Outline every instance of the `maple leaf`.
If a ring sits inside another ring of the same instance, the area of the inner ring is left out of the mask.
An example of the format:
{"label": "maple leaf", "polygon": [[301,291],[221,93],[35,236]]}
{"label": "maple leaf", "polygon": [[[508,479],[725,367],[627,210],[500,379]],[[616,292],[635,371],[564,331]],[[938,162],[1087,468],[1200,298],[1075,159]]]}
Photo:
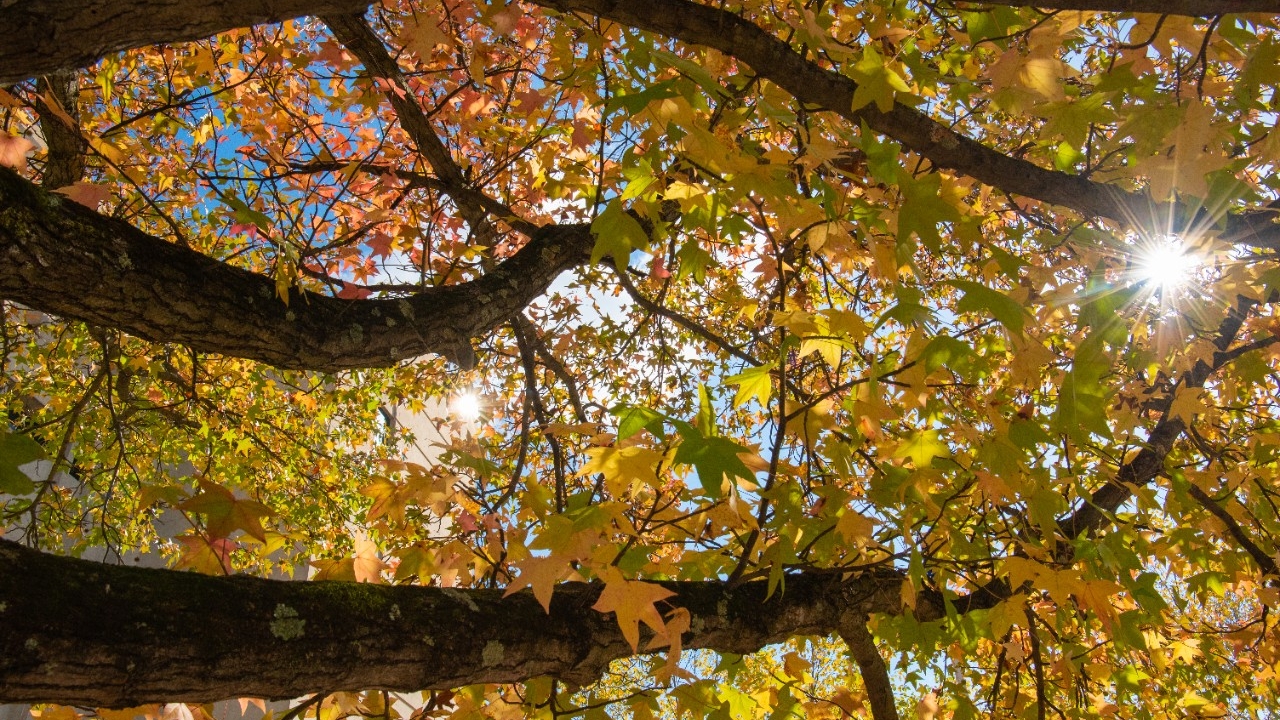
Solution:
{"label": "maple leaf", "polygon": [[25,435],[0,431],[0,492],[16,495],[24,495],[34,491],[35,485],[31,478],[18,468],[24,465],[47,457],[43,448],[38,442]]}
{"label": "maple leaf", "polygon": [[336,295],[336,297],[345,299],[362,300],[369,297],[374,293],[366,287],[353,283],[341,281],[341,289]]}
{"label": "maple leaf", "polygon": [[203,574],[216,575],[231,575],[230,555],[239,545],[228,538],[207,538],[203,535],[193,533],[173,538],[183,547],[175,564],[176,569],[189,569]]}
{"label": "maple leaf", "polygon": [[96,184],[78,181],[69,186],[58,188],[54,191],[67,197],[78,203],[95,211],[111,198],[111,187],[103,184]]}
{"label": "maple leaf", "polygon": [[180,504],[179,509],[189,512],[205,515],[207,532],[214,538],[228,538],[235,530],[242,530],[251,537],[266,543],[265,530],[258,519],[273,514],[266,506],[257,501],[237,499],[232,491],[202,478],[199,482],[202,492]]}
{"label": "maple leaf", "polygon": [[603,474],[605,483],[610,493],[616,497],[620,497],[633,485],[654,485],[658,482],[657,470],[663,459],[663,454],[659,451],[638,446],[590,448],[587,452],[590,458],[580,471],[584,475],[599,473]]}
{"label": "maple leaf", "polygon": [[570,575],[573,571],[572,567],[561,558],[552,555],[544,557],[533,556],[519,562],[517,566],[520,572],[504,592],[505,598],[527,587],[531,588],[535,597],[547,613],[550,613],[550,601],[556,584]]}
{"label": "maple leaf", "polygon": [[353,578],[357,582],[378,584],[382,582],[382,572],[390,567],[382,561],[376,543],[364,538],[356,538],[355,543],[355,550],[351,568]]}
{"label": "maple leaf", "polygon": [[639,625],[642,621],[658,635],[666,634],[666,627],[661,614],[656,607],[656,603],[674,596],[674,592],[662,586],[647,582],[626,580],[617,568],[610,566],[600,573],[601,579],[605,581],[605,588],[592,608],[599,612],[614,612],[624,638],[635,652],[639,642]]}

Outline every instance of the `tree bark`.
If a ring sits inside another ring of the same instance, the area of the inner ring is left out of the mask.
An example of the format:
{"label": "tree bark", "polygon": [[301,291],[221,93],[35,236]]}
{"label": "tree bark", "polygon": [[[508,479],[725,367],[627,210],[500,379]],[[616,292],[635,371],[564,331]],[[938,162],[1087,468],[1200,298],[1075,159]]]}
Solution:
{"label": "tree bark", "polygon": [[363,367],[389,367],[400,361],[433,352],[450,357],[470,355],[470,339],[491,330],[539,296],[562,271],[588,262],[594,241],[587,224],[559,225],[539,229],[525,247],[475,281],[428,289],[400,299],[345,300],[293,288],[287,304],[278,296],[273,279],[235,267],[151,236],[123,222],[97,214],[61,196],[45,192],[10,171],[0,167],[0,297],[59,316],[117,328],[148,340],[181,343],[197,350],[249,358],[284,368],[331,371]]}
{"label": "tree bark", "polygon": [[0,0],[0,14],[4,20],[4,40],[0,45],[0,86],[42,75],[86,66],[111,53],[150,45],[198,40],[232,29],[277,22],[306,15],[363,11],[370,4],[367,0]]}
{"label": "tree bark", "polygon": [[[527,590],[503,599],[501,590],[449,589],[328,582],[281,582],[241,576],[213,577],[181,572],[106,565],[45,554],[0,539],[0,702],[49,702],[100,707],[123,707],[155,702],[202,702],[233,697],[290,698],[316,692],[361,689],[413,691],[491,682],[515,682],[548,674],[578,684],[593,681],[610,661],[634,654],[613,617],[591,609],[601,590],[600,584],[570,583],[556,587],[548,614]],[[678,594],[667,602],[691,612],[691,626],[683,646],[746,654],[793,636],[834,633],[848,615],[862,619],[870,612],[898,612],[902,575],[887,571],[861,574],[842,582],[838,576],[793,576],[767,601],[765,583],[681,582],[661,583]]]}
{"label": "tree bark", "polygon": [[867,618],[850,618],[842,629],[840,633],[860,671],[868,697],[873,720],[899,720],[893,687],[886,663],[878,650],[866,625]]}

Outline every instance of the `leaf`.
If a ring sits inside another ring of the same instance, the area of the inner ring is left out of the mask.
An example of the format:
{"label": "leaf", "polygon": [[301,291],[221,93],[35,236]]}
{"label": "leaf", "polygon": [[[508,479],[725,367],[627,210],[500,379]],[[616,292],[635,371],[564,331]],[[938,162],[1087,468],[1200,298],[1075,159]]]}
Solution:
{"label": "leaf", "polygon": [[903,204],[898,214],[898,229],[897,236],[900,248],[906,246],[912,234],[917,235],[923,245],[936,253],[941,251],[941,237],[937,228],[943,223],[958,223],[962,217],[956,207],[942,197],[942,179],[940,175],[932,173],[917,179],[902,178]]}
{"label": "leaf", "polygon": [[900,445],[894,453],[894,458],[907,458],[911,460],[915,468],[919,469],[929,467],[934,457],[944,457],[949,456],[950,452],[946,444],[939,440],[939,430],[926,430],[914,434]]}
{"label": "leaf", "polygon": [[626,266],[632,249],[648,249],[649,238],[638,221],[623,209],[620,202],[615,201],[608,204],[592,223],[591,231],[596,240],[592,252],[591,263],[597,263],[606,256],[612,258],[620,268]]}
{"label": "leaf", "polygon": [[272,224],[270,218],[265,214],[248,206],[245,202],[231,194],[224,194],[221,198],[224,203],[232,209],[231,215],[237,223],[254,226],[262,235],[270,235]]}
{"label": "leaf", "polygon": [[355,551],[352,561],[352,576],[356,582],[382,584],[382,572],[389,568],[381,559],[376,544],[365,538],[357,538],[354,543]]}
{"label": "leaf", "polygon": [[655,486],[660,482],[656,472],[663,460],[662,452],[639,446],[619,447],[606,447],[590,448],[587,452],[589,459],[582,467],[581,474],[586,475],[599,473],[603,475],[606,487],[614,497],[621,497],[633,486]]}
{"label": "leaf", "polygon": [[592,608],[602,613],[613,612],[624,637],[634,652],[638,649],[639,637],[639,625],[642,621],[656,633],[662,635],[666,634],[666,627],[656,603],[674,596],[675,592],[656,584],[640,581],[625,580],[617,568],[606,567],[600,575],[606,586]]}
{"label": "leaf", "polygon": [[713,499],[719,499],[724,493],[723,487],[725,482],[731,482],[739,478],[751,482],[755,482],[755,476],[745,464],[740,456],[753,454],[749,449],[724,437],[707,437],[691,426],[684,424],[680,429],[682,439],[674,458],[675,462],[694,465],[704,491]]}
{"label": "leaf", "polygon": [[25,170],[27,162],[27,156],[34,146],[32,142],[26,138],[0,133],[0,166],[8,167],[20,171]]}
{"label": "leaf", "polygon": [[19,467],[38,460],[48,459],[44,449],[38,442],[25,435],[0,431],[0,492],[12,495],[25,495],[35,491],[35,485],[31,478],[19,469]]}
{"label": "leaf", "polygon": [[612,409],[611,413],[619,418],[619,422],[617,439],[621,441],[630,439],[641,430],[647,430],[658,439],[665,439],[664,424],[668,417],[663,414],[645,407],[633,406],[619,406]]}
{"label": "leaf", "polygon": [[771,397],[773,386],[773,373],[777,363],[771,363],[749,368],[737,374],[725,378],[724,383],[739,386],[734,399],[734,407],[739,407],[755,398],[763,406],[768,406]]}
{"label": "leaf", "polygon": [[858,84],[853,96],[851,109],[857,111],[873,102],[881,113],[889,113],[894,108],[896,92],[909,93],[911,89],[904,79],[891,68],[872,43],[867,43],[863,48],[862,58],[853,66],[851,74]]}
{"label": "leaf", "polygon": [[976,282],[965,280],[951,280],[946,283],[963,291],[964,295],[955,308],[960,312],[977,311],[985,311],[1014,333],[1022,335],[1027,314],[1021,304],[1001,292],[994,290]]}
{"label": "leaf", "polygon": [[101,205],[109,201],[112,194],[111,186],[104,184],[95,184],[81,181],[77,181],[71,185],[55,189],[54,192],[64,195],[76,202],[97,212]]}
{"label": "leaf", "polygon": [[237,499],[233,492],[208,480],[202,479],[198,483],[201,489],[200,493],[179,505],[180,510],[205,515],[207,532],[214,538],[227,538],[237,530],[241,530],[250,536],[262,542],[266,542],[265,531],[258,519],[273,514],[266,506],[256,501]]}
{"label": "leaf", "polygon": [[232,573],[230,555],[238,546],[235,542],[224,537],[216,538],[208,538],[200,534],[192,533],[173,538],[182,547],[175,565],[175,569],[190,569],[202,574],[215,575],[228,575]]}
{"label": "leaf", "polygon": [[527,587],[532,589],[534,596],[548,614],[550,613],[550,603],[555,585],[568,577],[573,571],[572,567],[562,559],[553,555],[544,557],[532,556],[518,563],[517,566],[520,572],[507,588],[503,596],[507,597]]}

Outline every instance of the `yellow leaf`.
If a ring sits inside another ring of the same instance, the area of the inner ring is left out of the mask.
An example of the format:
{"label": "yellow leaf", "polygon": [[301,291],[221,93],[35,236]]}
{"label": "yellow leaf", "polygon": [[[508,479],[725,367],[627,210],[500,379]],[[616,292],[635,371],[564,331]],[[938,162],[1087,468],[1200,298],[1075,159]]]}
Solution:
{"label": "yellow leaf", "polygon": [[666,634],[665,624],[655,604],[676,594],[672,591],[653,583],[626,580],[617,568],[610,566],[600,573],[606,587],[592,608],[600,612],[614,612],[619,626],[625,639],[635,652],[639,641],[639,625],[641,621],[659,635]]}
{"label": "yellow leaf", "polygon": [[929,467],[934,457],[943,457],[949,454],[949,448],[939,440],[939,432],[935,430],[926,430],[915,434],[900,445],[892,457],[899,458],[909,458],[917,469]]}
{"label": "yellow leaf", "polygon": [[988,622],[994,638],[1002,640],[1012,627],[1026,624],[1025,605],[1026,597],[1022,595],[1017,595],[999,603],[988,612]]}
{"label": "yellow leaf", "polygon": [[1205,394],[1203,390],[1198,388],[1192,388],[1180,387],[1169,409],[1169,417],[1182,419],[1187,425],[1192,422],[1194,415],[1201,413],[1206,410],[1206,405],[1204,400]]}
{"label": "yellow leaf", "polygon": [[633,484],[652,485],[657,482],[657,469],[663,458],[663,454],[656,450],[639,446],[590,448],[587,452],[590,459],[582,467],[581,474],[601,473],[604,477],[605,486],[614,497],[621,497]]}
{"label": "yellow leaf", "polygon": [[504,594],[505,598],[527,587],[532,588],[534,596],[548,614],[550,601],[556,584],[570,575],[573,570],[563,559],[553,556],[546,557],[530,557],[518,563],[519,574],[508,587]]}

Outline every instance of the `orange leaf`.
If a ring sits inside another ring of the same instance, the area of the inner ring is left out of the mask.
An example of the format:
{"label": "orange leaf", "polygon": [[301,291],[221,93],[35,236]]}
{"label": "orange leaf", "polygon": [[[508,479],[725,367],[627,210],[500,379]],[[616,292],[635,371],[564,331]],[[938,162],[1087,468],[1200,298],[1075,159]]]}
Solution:
{"label": "orange leaf", "polygon": [[65,196],[78,203],[95,211],[99,209],[100,205],[108,201],[111,196],[111,190],[109,186],[78,181],[69,186],[58,188],[53,191]]}
{"label": "orange leaf", "polygon": [[9,135],[0,135],[0,166],[6,166],[20,171],[26,168],[27,153],[34,147],[33,143],[25,138]]}

